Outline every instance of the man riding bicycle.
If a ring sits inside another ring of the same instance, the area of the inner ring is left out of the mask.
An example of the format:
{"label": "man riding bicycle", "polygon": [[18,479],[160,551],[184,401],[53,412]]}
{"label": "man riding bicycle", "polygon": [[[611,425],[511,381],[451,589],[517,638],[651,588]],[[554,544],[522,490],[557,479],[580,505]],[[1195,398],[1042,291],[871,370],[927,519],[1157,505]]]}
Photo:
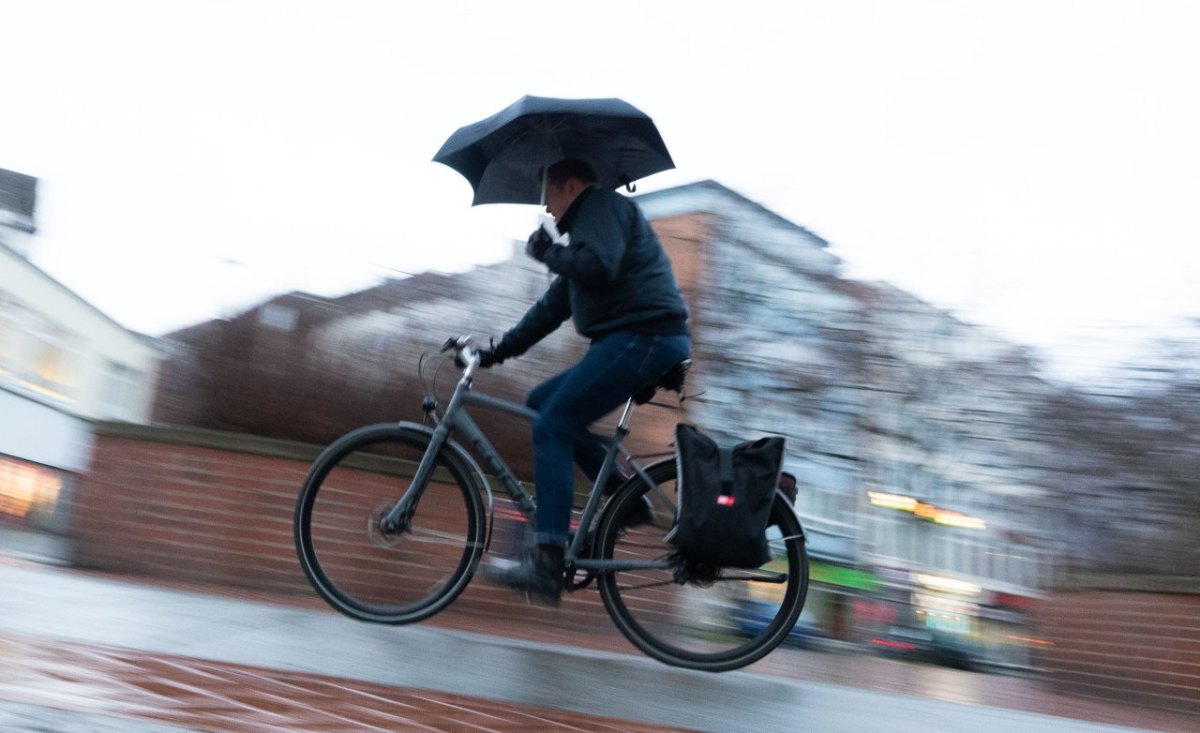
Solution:
{"label": "man riding bicycle", "polygon": [[481,366],[488,367],[521,355],[571,317],[578,332],[592,341],[580,362],[531,390],[526,404],[539,414],[533,424],[534,478],[536,488],[535,547],[512,567],[491,569],[488,578],[552,606],[560,603],[574,483],[573,466],[576,462],[589,478],[595,479],[605,455],[605,446],[588,431],[588,426],[627,401],[633,395],[655,384],[669,369],[690,355],[691,343],[687,328],[687,309],[663,247],[637,205],[627,197],[595,187],[596,177],[588,163],[570,158],[550,166],[546,172],[545,202],[561,234],[569,236],[569,245],[556,244],[541,227],[528,238],[526,253],[546,266],[556,276],[541,299],[493,347],[480,352]]}

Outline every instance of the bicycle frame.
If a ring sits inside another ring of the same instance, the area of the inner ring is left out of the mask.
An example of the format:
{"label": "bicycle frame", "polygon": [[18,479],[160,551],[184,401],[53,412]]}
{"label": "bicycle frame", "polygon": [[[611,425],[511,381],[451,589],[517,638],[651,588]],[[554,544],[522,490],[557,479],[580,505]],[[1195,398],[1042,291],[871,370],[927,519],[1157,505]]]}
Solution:
{"label": "bicycle frame", "polygon": [[[517,403],[472,391],[473,378],[478,365],[477,357],[469,361],[442,415],[436,414],[436,401],[426,397],[425,410],[436,422],[431,441],[414,474],[410,487],[382,521],[386,526],[403,527],[407,516],[411,516],[434,469],[438,453],[454,433],[460,434],[466,439],[465,443],[500,480],[506,492],[525,516],[532,522],[536,506],[533,498],[529,495],[483,431],[468,414],[466,406],[473,405],[494,409],[532,421],[538,413]],[[581,556],[588,539],[594,534],[593,523],[602,501],[601,487],[605,486],[617,463],[617,455],[660,496],[666,498],[665,494],[652,480],[641,463],[624,447],[635,402],[631,398],[626,402],[612,439],[601,437],[608,445],[602,465],[590,491],[579,522],[579,528],[565,553],[566,564],[584,570],[610,572],[648,568],[670,568],[672,563],[666,559],[635,561],[600,560]]]}

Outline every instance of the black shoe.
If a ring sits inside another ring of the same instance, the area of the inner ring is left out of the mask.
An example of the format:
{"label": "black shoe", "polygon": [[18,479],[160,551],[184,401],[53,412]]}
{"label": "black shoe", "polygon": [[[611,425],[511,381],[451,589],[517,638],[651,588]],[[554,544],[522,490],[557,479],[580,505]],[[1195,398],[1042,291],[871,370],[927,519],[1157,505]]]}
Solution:
{"label": "black shoe", "polygon": [[561,601],[561,593],[564,582],[564,563],[561,551],[555,553],[538,546],[533,548],[516,564],[506,567],[487,566],[482,571],[486,578],[496,583],[526,594],[531,599],[544,604],[557,607]]}

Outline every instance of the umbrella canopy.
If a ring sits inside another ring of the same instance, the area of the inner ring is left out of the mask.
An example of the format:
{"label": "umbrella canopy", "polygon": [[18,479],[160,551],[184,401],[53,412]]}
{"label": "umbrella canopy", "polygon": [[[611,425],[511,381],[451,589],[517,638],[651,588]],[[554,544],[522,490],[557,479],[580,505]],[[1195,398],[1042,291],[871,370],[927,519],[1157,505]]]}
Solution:
{"label": "umbrella canopy", "polygon": [[542,204],[544,168],[562,159],[577,158],[591,164],[597,175],[597,185],[611,189],[675,166],[651,118],[621,99],[564,99],[526,96],[493,116],[455,131],[432,159],[449,166],[467,178],[474,190],[473,205],[492,203]]}

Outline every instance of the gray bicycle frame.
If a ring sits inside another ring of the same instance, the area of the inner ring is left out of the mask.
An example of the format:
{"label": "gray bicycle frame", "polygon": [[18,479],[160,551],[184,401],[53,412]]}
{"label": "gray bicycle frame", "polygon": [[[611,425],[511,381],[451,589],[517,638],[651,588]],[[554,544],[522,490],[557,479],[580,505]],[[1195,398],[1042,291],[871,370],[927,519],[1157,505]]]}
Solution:
{"label": "gray bicycle frame", "polygon": [[[531,421],[537,417],[536,412],[520,404],[472,391],[473,376],[478,367],[478,358],[468,351],[467,366],[433,432],[430,443],[415,472],[409,489],[384,518],[385,522],[398,522],[413,511],[434,469],[438,454],[452,434],[459,433],[466,439],[466,443],[500,479],[505,490],[525,516],[532,522],[536,504],[483,432],[466,411],[466,405],[479,405],[522,417]],[[668,559],[632,561],[606,560],[580,557],[585,542],[593,533],[592,524],[602,500],[601,486],[605,486],[620,454],[634,471],[663,499],[670,501],[624,444],[635,403],[631,398],[626,403],[611,441],[599,435],[609,446],[580,518],[579,528],[565,553],[566,563],[580,569],[609,572],[651,568],[665,569],[673,566]]]}

